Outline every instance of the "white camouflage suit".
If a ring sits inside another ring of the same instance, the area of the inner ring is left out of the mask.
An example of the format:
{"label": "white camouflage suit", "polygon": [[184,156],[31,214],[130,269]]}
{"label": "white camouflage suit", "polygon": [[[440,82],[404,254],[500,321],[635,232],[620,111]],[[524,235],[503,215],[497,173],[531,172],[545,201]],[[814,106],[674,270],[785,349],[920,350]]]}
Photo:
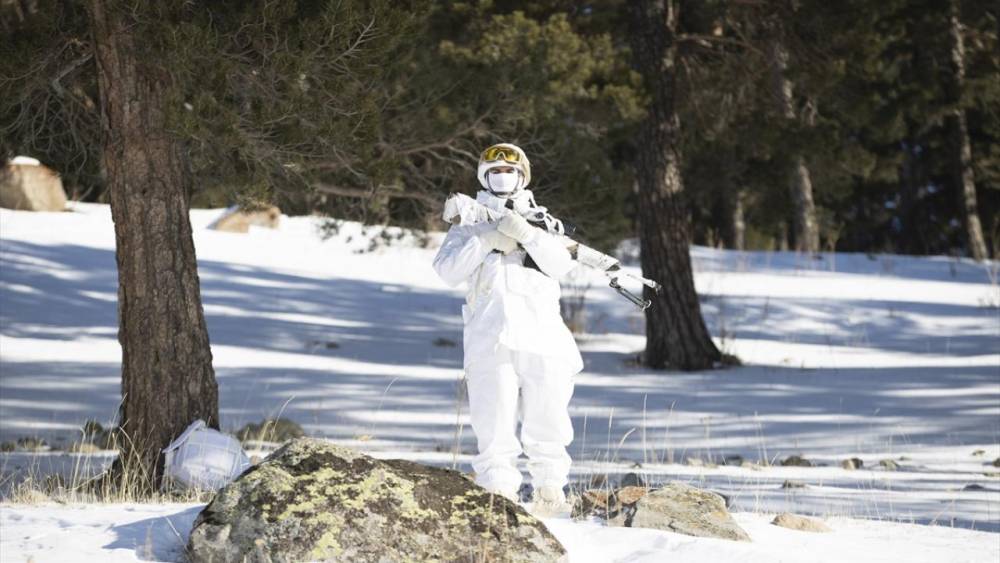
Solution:
{"label": "white camouflage suit", "polygon": [[[468,283],[466,303],[462,308],[464,324],[464,360],[472,426],[478,441],[479,454],[473,462],[477,483],[489,490],[512,494],[519,489],[522,477],[515,463],[522,451],[529,457],[528,466],[534,488],[551,487],[560,490],[566,485],[571,459],[566,450],[574,436],[567,406],[573,391],[573,376],[584,367],[574,339],[561,318],[559,306],[560,286],[556,280],[575,266],[565,246],[554,236],[540,229],[518,249],[506,255],[494,250],[481,239],[481,235],[497,228],[493,223],[451,226],[433,264],[439,276],[451,286]],[[476,199],[483,204],[498,199],[482,190]],[[542,271],[523,265],[527,252]],[[521,190],[517,197],[532,197],[529,190]],[[517,421],[521,422],[520,442],[516,435]]]}

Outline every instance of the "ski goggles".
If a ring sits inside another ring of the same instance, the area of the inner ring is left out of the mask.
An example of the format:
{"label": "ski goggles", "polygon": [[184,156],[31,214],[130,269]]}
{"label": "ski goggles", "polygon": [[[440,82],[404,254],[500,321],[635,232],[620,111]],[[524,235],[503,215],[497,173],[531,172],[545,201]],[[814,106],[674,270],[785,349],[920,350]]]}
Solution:
{"label": "ski goggles", "polygon": [[513,164],[517,164],[521,162],[521,156],[519,152],[508,147],[495,145],[488,148],[482,153],[481,158],[482,161],[487,162],[502,161]]}

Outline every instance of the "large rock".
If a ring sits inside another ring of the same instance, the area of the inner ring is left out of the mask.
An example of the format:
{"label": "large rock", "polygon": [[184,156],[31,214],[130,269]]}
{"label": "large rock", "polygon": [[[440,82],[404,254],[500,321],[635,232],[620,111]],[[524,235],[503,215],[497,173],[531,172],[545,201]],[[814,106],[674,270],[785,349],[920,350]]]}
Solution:
{"label": "large rock", "polygon": [[212,229],[229,232],[248,233],[250,225],[274,229],[278,227],[281,215],[279,207],[272,206],[254,210],[244,210],[236,206],[229,208],[215,221],[210,225]]}
{"label": "large rock", "polygon": [[305,438],[292,441],[220,491],[196,519],[187,548],[191,562],[230,562],[353,561],[366,562],[413,561],[457,561],[536,562],[565,560],[565,550],[543,524],[514,503],[485,491],[456,472],[399,460],[381,461],[326,442]]}
{"label": "large rock", "polygon": [[729,513],[722,497],[714,493],[701,490],[679,482],[673,482],[663,488],[653,490],[639,498],[633,507],[627,507],[609,521],[609,525],[614,525],[663,530],[699,537],[708,537],[740,541],[750,541],[748,534],[736,524]]}
{"label": "large rock", "polygon": [[0,170],[0,207],[29,211],[64,211],[67,200],[60,177],[56,172],[40,164],[37,160],[24,157],[17,157]]}

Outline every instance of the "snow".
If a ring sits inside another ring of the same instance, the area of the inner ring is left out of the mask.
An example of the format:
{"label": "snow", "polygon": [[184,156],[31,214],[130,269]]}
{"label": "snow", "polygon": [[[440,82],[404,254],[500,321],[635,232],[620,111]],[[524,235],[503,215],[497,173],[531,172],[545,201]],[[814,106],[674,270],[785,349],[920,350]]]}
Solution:
{"label": "snow", "polygon": [[16,156],[9,161],[9,165],[19,165],[40,166],[41,162],[37,159],[32,157],[24,156]]}
{"label": "snow", "polygon": [[[957,562],[996,561],[990,555],[997,542],[996,535],[957,529],[881,522],[876,525],[866,521],[832,518],[825,522],[835,531],[825,534],[794,531],[769,525],[773,515],[741,513],[735,519],[754,538],[752,543],[700,538],[651,530],[606,527],[595,522],[573,522],[567,519],[546,519],[546,525],[568,549],[572,562],[592,562],[731,561],[774,563],[802,561],[804,556],[817,563],[850,561],[879,562]],[[29,557],[37,563],[53,561],[98,561],[117,562],[181,560],[191,527],[203,504],[167,504],[163,505],[78,505],[67,507],[5,507],[0,513],[0,526],[4,531],[0,544],[0,557],[5,561],[23,561]]]}
{"label": "snow", "polygon": [[[694,247],[691,255],[706,322],[721,348],[742,358],[745,367],[701,373],[656,372],[634,366],[634,357],[644,346],[643,316],[591,272],[573,277],[573,286],[587,286],[587,334],[578,339],[586,362],[570,409],[577,435],[572,447],[575,481],[636,472],[651,483],[679,480],[727,494],[738,521],[755,541],[742,544],[554,519],[546,522],[569,549],[574,561],[701,561],[732,557],[753,561],[829,560],[996,561],[1000,558],[1000,471],[990,463],[1000,456],[1000,265],[952,258],[826,253],[819,259],[792,253],[723,251]],[[224,430],[280,414],[301,423],[307,432],[377,455],[465,468],[475,444],[461,396],[461,291],[445,287],[429,266],[441,236],[341,222],[324,241],[320,218],[283,216],[279,230],[252,227],[246,235],[206,229],[224,210],[192,210],[204,305],[213,350]],[[112,421],[120,394],[114,239],[110,210],[106,205],[71,203],[73,213],[0,212],[0,443],[35,435],[60,448],[75,440],[85,420]],[[0,504],[0,560],[177,560],[198,505],[27,505]],[[30,474],[95,472],[112,460],[110,452],[91,456],[52,451],[0,453],[0,485]],[[811,534],[772,527],[769,519],[782,510],[824,517],[834,533]],[[774,463],[792,454],[803,455],[821,467],[707,465],[729,456]],[[863,470],[842,470],[839,462],[852,456],[864,460]],[[897,461],[898,472],[878,467],[885,458]],[[785,480],[801,482],[807,488],[783,489]]]}
{"label": "snow", "polygon": [[76,561],[127,562],[142,561],[180,561],[194,520],[204,505],[199,504],[183,505],[172,504],[158,505],[84,505],[68,506],[4,507],[0,512],[0,527],[3,531],[0,541],[0,560],[7,562],[31,560],[37,563]]}

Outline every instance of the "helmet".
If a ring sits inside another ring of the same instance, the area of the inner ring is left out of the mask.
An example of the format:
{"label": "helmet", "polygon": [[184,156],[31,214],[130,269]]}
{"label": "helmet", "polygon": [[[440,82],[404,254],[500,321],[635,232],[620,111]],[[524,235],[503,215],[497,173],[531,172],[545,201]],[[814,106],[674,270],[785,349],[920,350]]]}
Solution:
{"label": "helmet", "polygon": [[486,176],[489,170],[499,167],[512,167],[519,171],[522,177],[522,182],[518,185],[518,190],[525,188],[531,181],[530,163],[524,151],[518,146],[508,143],[498,143],[490,146],[482,152],[478,164],[477,177],[483,189],[490,191],[490,187],[487,181]]}

